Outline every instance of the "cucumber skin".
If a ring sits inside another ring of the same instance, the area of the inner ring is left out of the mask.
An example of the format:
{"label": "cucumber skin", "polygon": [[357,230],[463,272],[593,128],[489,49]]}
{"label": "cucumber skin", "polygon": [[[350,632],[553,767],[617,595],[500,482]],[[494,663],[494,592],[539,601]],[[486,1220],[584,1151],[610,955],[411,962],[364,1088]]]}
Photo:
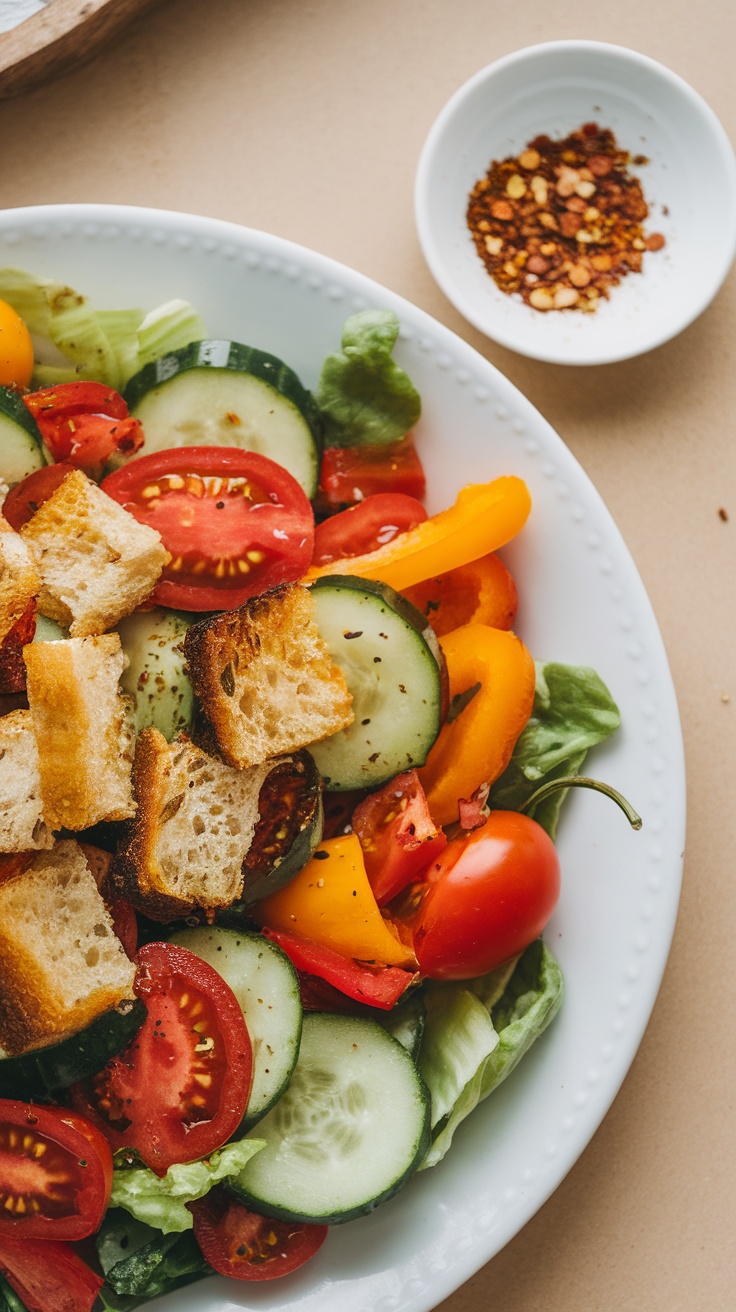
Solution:
{"label": "cucumber skin", "polygon": [[[225,339],[204,339],[172,352],[145,366],[127,382],[123,395],[132,414],[148,392],[164,385],[177,375],[192,369],[214,368],[250,374],[272,387],[293,404],[305,419],[314,440],[318,464],[323,450],[323,435],[321,414],[312,394],[305,388],[294,371],[279,358],[257,348]],[[225,361],[212,364],[207,357],[225,345],[230,347]]]}
{"label": "cucumber skin", "polygon": [[[279,1220],[327,1225],[339,1225],[369,1214],[398,1193],[415,1173],[431,1147],[431,1131],[430,1127],[431,1109],[430,1093],[415,1065],[418,1086],[422,1092],[425,1109],[424,1124],[415,1155],[409,1167],[385,1191],[368,1202],[343,1211],[328,1214],[310,1215],[274,1205],[251,1193],[239,1183],[239,1177],[230,1178],[225,1187],[252,1210]],[[382,1034],[400,1047],[408,1059],[414,1063],[404,1046],[375,1021],[367,1021],[372,1025],[381,1030]],[[323,1013],[309,1012],[304,1017],[322,1015]],[[325,1013],[331,1019],[336,1019],[334,1015]],[[258,1137],[257,1125],[253,1133]]]}
{"label": "cucumber skin", "polygon": [[[346,574],[324,576],[309,584],[310,591],[339,590],[362,592],[376,597],[418,633],[427,646],[437,665],[439,678],[439,706],[436,738],[446,717],[449,704],[449,679],[446,662],[437,635],[424,614],[406,598],[387,584]],[[352,779],[347,782],[339,782],[331,778],[328,787],[335,792],[350,791],[354,788],[367,788],[373,791],[389,781],[400,771],[396,769],[391,773],[381,772],[371,779]]]}
{"label": "cucumber skin", "polygon": [[147,1009],[142,1001],[136,998],[125,1013],[116,1009],[103,1013],[82,1031],[46,1048],[39,1048],[16,1057],[0,1058],[0,1097],[23,1099],[40,1098],[94,1075],[105,1066],[107,1062],[125,1048],[146,1019]]}
{"label": "cucumber skin", "polygon": [[[0,419],[6,419],[24,431],[37,447],[38,459],[35,469],[40,469],[49,463],[50,458],[46,451],[40,431],[35,420],[23,402],[19,394],[12,389],[0,385]],[[0,457],[0,477],[3,477],[2,461]],[[32,469],[28,469],[27,473],[36,472]]]}
{"label": "cucumber skin", "polygon": [[429,648],[437,663],[440,673],[441,691],[442,695],[441,716],[443,723],[446,716],[449,703],[449,680],[445,658],[436,634],[423,612],[405,597],[387,584],[346,574],[347,575],[326,575],[317,579],[309,585],[311,590],[315,590],[333,587],[361,591],[374,595],[384,602],[419,633]]}
{"label": "cucumber skin", "polygon": [[[255,1111],[250,1110],[251,1097],[238,1129],[232,1137],[237,1140],[242,1137],[260,1121],[269,1112],[288,1085],[298,1060],[302,1020],[300,1016],[297,1038],[294,1048],[293,1059],[287,1076],[266,1105]],[[265,938],[256,930],[244,932],[240,930],[229,930],[233,937],[237,934],[240,939],[247,939],[258,952],[268,954],[281,962],[292,984],[295,998],[299,996],[299,981],[297,973],[287,954],[276,944]],[[168,941],[186,948],[198,956],[204,956],[197,949],[197,935],[201,927],[188,926],[170,935]],[[218,968],[212,954],[203,957],[214,969]],[[207,925],[207,929],[215,935],[224,927]],[[248,1018],[243,1007],[243,1012],[247,1025]],[[234,986],[223,976],[231,988]]]}
{"label": "cucumber skin", "polygon": [[[10,388],[0,385],[0,414],[10,419],[25,430],[29,435],[35,439],[43,454],[43,442],[40,431],[35,420],[17,392]],[[47,463],[45,459],[43,463]]]}
{"label": "cucumber skin", "polygon": [[322,840],[324,816],[322,798],[322,781],[313,758],[307,750],[303,749],[292,756],[304,764],[305,784],[309,796],[313,801],[313,811],[303,822],[288,851],[274,862],[268,872],[251,878],[246,875],[243,891],[240,899],[226,908],[217,909],[215,913],[215,923],[236,928],[250,922],[250,908],[256,902],[285,886],[305,867]]}

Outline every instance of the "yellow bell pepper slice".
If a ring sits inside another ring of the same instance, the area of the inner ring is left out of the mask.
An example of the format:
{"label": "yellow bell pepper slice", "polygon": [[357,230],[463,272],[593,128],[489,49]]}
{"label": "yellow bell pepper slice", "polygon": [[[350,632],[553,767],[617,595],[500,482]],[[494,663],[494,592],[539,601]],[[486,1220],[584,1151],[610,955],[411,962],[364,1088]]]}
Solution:
{"label": "yellow bell pepper slice", "polygon": [[327,575],[348,574],[385,583],[399,591],[474,560],[504,545],[518,533],[525,523],[531,508],[530,494],[523,480],[514,476],[502,476],[486,484],[468,485],[461,490],[454,505],[407,531],[373,552],[310,568],[304,579],[305,584]]}
{"label": "yellow bell pepper slice", "polygon": [[326,840],[320,846],[317,853],[288,885],[256,904],[253,909],[254,918],[261,926],[300,934],[316,943],[356,960],[410,968],[415,967],[415,959],[411,950],[402,944],[396,931],[382,916],[366,874],[360,842],[355,833]]}
{"label": "yellow bell pepper slice", "polygon": [[535,666],[529,651],[514,633],[478,624],[468,624],[440,638],[440,644],[446,659],[451,701],[479,684],[478,691],[455,718],[444,724],[424,766],[418,772],[433,819],[441,826],[458,820],[458,799],[469,799],[481,784],[493,782],[506,768],[517,739],[532,713],[535,685]]}

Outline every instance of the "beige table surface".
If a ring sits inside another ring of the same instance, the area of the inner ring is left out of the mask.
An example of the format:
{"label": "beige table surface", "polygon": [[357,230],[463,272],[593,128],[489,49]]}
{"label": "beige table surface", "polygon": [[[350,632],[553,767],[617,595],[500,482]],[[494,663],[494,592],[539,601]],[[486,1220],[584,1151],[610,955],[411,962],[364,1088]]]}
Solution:
{"label": "beige table surface", "polygon": [[736,1307],[736,1168],[733,950],[736,939],[736,749],[736,607],[734,603],[736,499],[736,274],[698,322],[665,348],[628,363],[582,371],[530,362],[490,343],[465,324],[434,285],[418,247],[413,218],[413,180],[420,147],[438,111],[457,86],[490,60],[527,44],[564,37],[600,39],[636,48],[672,67],[704,95],[736,141],[736,10],[730,0],[611,0],[607,5],[521,0],[509,6],[483,0],[152,0],[150,10],[89,66],[0,107],[0,203],[6,206],[75,201],[121,202],[198,212],[268,230],[330,255],[387,284],[457,331],[511,378],[554,425],[597,485],[624,534],[650,594],[669,653],[683,720],[689,776],[689,833],[681,911],[664,983],[639,1054],[610,1112],[592,1142],[550,1201],[496,1258],[440,1307],[451,1312],[715,1312]]}

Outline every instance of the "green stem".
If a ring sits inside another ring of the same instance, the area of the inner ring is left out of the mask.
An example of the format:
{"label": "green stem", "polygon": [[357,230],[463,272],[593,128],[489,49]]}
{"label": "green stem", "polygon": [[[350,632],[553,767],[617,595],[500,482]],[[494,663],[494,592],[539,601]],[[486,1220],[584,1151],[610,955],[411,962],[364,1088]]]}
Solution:
{"label": "green stem", "polygon": [[605,795],[615,802],[625,814],[632,828],[639,831],[642,827],[642,819],[627,800],[613,787],[590,777],[577,775],[561,777],[547,781],[538,788],[519,810],[526,812],[533,806],[557,790],[576,786],[592,789]]}

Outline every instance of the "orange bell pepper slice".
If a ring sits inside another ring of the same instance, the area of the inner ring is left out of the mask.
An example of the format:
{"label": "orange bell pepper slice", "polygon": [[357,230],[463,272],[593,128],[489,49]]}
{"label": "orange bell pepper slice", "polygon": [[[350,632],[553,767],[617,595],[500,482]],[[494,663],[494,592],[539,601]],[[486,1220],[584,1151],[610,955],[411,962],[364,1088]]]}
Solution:
{"label": "orange bell pepper slice", "polygon": [[323,841],[313,857],[288,885],[257,903],[252,910],[253,917],[260,926],[300,935],[314,943],[361,962],[415,968],[415,959],[411,949],[402,944],[394,927],[383,918],[367,878],[360,841],[354,833]]}
{"label": "orange bell pepper slice", "polygon": [[439,640],[447,663],[451,701],[479,685],[478,690],[455,718],[444,724],[423,768],[418,770],[432,816],[439,825],[446,825],[458,820],[459,799],[469,799],[481,784],[490,784],[502,773],[509,761],[515,744],[532,711],[535,686],[535,666],[530,654],[516,634],[482,625],[473,624],[460,627]]}
{"label": "orange bell pepper slice", "polygon": [[530,493],[523,480],[514,476],[502,476],[486,484],[468,485],[461,490],[454,505],[430,518],[373,552],[310,568],[303,581],[308,583],[326,575],[345,574],[382,582],[400,591],[485,555],[503,545],[516,535],[524,525],[531,509]]}
{"label": "orange bell pepper slice", "polygon": [[465,624],[474,623],[505,630],[510,629],[515,619],[518,603],[518,595],[513,577],[498,556],[493,552],[475,560],[404,590],[404,596],[422,612],[438,636],[443,636]]}

